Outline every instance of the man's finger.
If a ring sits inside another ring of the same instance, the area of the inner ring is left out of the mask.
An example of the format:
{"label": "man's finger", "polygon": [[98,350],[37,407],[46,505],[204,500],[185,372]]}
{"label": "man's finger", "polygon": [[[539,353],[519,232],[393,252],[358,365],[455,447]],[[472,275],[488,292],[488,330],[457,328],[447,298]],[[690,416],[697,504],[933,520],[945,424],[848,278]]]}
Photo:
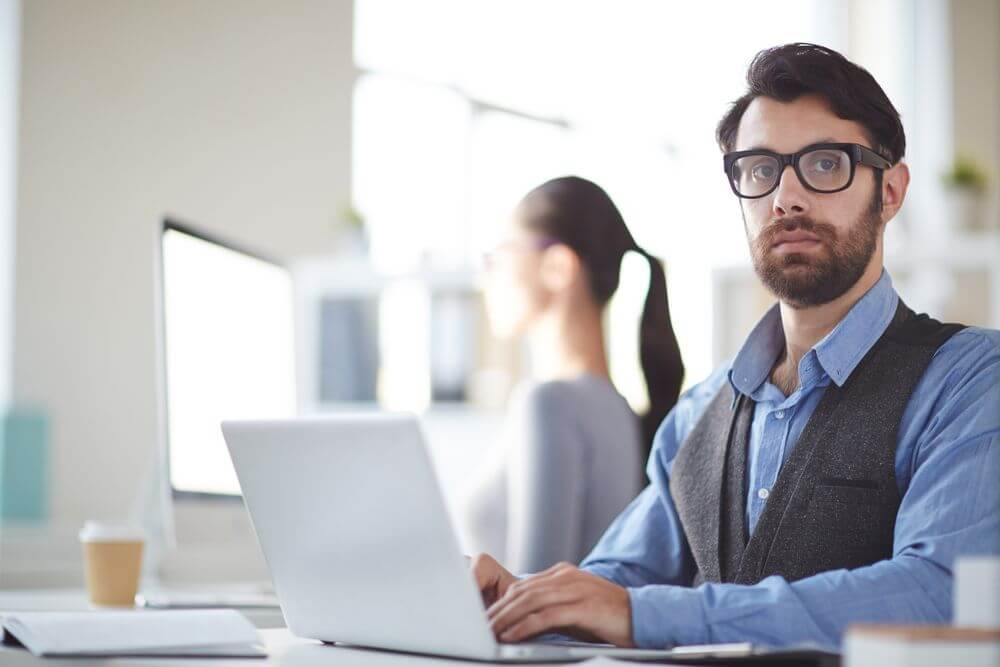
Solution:
{"label": "man's finger", "polygon": [[491,607],[492,614],[488,614],[492,630],[498,635],[519,622],[527,616],[554,606],[565,605],[579,600],[581,596],[573,587],[561,587],[549,585],[531,590],[520,595],[515,599],[507,601],[503,604]]}
{"label": "man's finger", "polygon": [[[561,563],[527,579],[523,579],[509,586],[506,591],[487,607],[486,613],[488,618],[493,618],[512,605],[517,604],[527,595],[535,595],[537,591],[555,588],[566,591],[577,589],[581,585],[585,585],[585,578],[581,578],[581,572],[572,566]],[[566,602],[573,598],[571,597],[561,601]],[[579,598],[580,593],[574,595]]]}
{"label": "man's finger", "polygon": [[530,614],[508,629],[499,636],[500,641],[508,643],[519,642],[556,628],[574,625],[577,621],[578,611],[578,604],[567,604],[549,607],[541,611]]}
{"label": "man's finger", "polygon": [[552,585],[552,583],[541,578],[533,578],[521,580],[510,585],[502,596],[499,597],[487,610],[487,616],[491,617],[497,614],[504,608],[520,598],[524,595],[540,589],[546,588]]}
{"label": "man's finger", "polygon": [[533,589],[536,586],[549,583],[556,579],[565,579],[567,575],[573,572],[579,571],[565,563],[560,563],[540,572],[519,580],[510,585],[505,592],[504,597],[512,597],[518,595],[524,591]]}
{"label": "man's finger", "polygon": [[485,606],[491,606],[499,596],[498,586],[500,574],[497,570],[497,566],[493,560],[487,556],[481,554],[469,559],[469,566]]}
{"label": "man's finger", "polygon": [[478,555],[473,557],[465,557],[469,560],[467,562],[478,584],[482,586],[489,577],[490,567],[486,556],[482,555]]}

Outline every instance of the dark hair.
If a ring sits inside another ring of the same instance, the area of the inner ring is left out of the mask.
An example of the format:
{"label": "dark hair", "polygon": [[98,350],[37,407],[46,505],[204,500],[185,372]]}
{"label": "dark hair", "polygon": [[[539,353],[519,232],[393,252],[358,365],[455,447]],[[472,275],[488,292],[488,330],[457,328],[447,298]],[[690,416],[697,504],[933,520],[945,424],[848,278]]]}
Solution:
{"label": "dark hair", "polygon": [[733,103],[718,125],[716,134],[719,145],[726,153],[734,150],[739,122],[753,98],[764,96],[788,103],[806,94],[817,94],[823,97],[838,117],[860,123],[864,127],[872,149],[895,165],[905,154],[905,135],[899,114],[881,87],[868,71],[852,62],[836,51],[819,45],[807,43],[793,43],[759,51],[747,70],[748,91]]}
{"label": "dark hair", "polygon": [[547,181],[527,194],[519,205],[523,223],[530,229],[550,239],[566,245],[575,251],[586,269],[591,293],[598,305],[604,307],[618,287],[622,257],[629,251],[639,252],[647,259],[650,269],[650,280],[640,324],[640,360],[649,396],[649,411],[641,418],[643,454],[648,455],[656,428],[678,400],[684,370],[679,348],[670,318],[664,270],[660,261],[640,248],[629,231],[620,212],[605,191],[593,182],[572,175]]}

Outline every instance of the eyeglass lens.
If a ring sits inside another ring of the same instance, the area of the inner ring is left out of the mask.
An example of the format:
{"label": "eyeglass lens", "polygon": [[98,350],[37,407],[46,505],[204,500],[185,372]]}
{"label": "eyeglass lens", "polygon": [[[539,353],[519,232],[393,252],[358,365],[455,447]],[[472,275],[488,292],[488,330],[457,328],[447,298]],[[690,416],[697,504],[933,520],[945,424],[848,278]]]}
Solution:
{"label": "eyeglass lens", "polygon": [[[844,188],[850,180],[851,170],[851,157],[846,151],[838,149],[822,148],[802,154],[799,159],[798,172],[806,185],[818,191],[834,191]],[[741,157],[734,162],[731,177],[736,188],[741,195],[747,197],[757,197],[766,194],[776,186],[782,170],[781,162],[774,156],[760,154]]]}

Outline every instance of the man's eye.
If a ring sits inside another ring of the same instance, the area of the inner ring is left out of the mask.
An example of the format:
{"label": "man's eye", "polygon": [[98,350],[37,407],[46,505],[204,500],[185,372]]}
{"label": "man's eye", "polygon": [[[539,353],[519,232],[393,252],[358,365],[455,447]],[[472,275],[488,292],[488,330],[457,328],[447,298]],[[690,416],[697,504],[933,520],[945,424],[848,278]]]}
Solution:
{"label": "man's eye", "polygon": [[774,173],[774,167],[771,165],[757,165],[752,170],[752,176],[755,180],[762,181],[772,180]]}
{"label": "man's eye", "polygon": [[810,170],[814,172],[824,174],[833,172],[839,169],[842,161],[836,156],[824,155],[813,156],[809,162]]}

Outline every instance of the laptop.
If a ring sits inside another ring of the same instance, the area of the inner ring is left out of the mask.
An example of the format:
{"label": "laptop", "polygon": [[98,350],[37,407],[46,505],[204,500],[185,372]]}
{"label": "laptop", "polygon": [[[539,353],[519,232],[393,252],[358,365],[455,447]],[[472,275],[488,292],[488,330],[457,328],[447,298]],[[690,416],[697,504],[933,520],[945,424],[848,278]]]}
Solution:
{"label": "laptop", "polygon": [[486,661],[513,662],[577,661],[598,655],[637,659],[659,659],[701,656],[723,658],[754,654],[752,644],[679,647],[671,650],[628,649],[582,642],[498,643],[490,629],[482,599],[458,544],[416,417],[408,415],[368,414],[288,420],[222,422],[222,429],[256,535],[270,571],[287,626],[296,635],[329,643]]}

